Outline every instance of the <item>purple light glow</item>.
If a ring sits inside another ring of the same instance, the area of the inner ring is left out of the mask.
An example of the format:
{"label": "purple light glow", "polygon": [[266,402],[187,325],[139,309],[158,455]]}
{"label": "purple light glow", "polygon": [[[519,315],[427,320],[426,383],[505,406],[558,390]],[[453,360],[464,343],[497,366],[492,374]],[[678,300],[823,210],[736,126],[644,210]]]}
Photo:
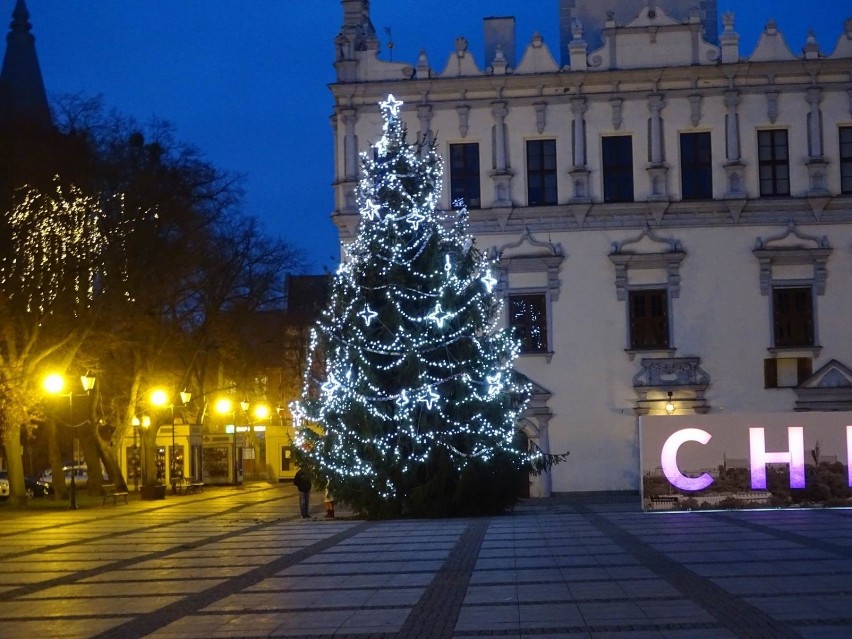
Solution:
{"label": "purple light glow", "polygon": [[695,428],[689,428],[676,431],[666,441],[662,449],[661,464],[664,474],[671,484],[684,491],[699,491],[707,487],[714,482],[713,478],[706,472],[697,477],[689,477],[681,473],[677,463],[677,454],[681,445],[688,441],[696,441],[705,446],[712,436],[708,432]]}
{"label": "purple light glow", "polygon": [[764,428],[750,428],[750,450],[751,484],[753,490],[765,490],[767,485],[766,474],[766,463],[789,464],[790,468],[790,488],[805,488],[804,436],[802,427],[788,427],[788,438],[789,452],[766,452]]}

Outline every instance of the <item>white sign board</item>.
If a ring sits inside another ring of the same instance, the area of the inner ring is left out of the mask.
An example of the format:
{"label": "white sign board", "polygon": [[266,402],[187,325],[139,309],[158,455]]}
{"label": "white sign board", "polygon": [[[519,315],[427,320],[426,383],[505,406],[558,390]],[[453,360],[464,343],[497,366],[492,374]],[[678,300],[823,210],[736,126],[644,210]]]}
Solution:
{"label": "white sign board", "polygon": [[796,413],[721,414],[681,416],[645,416],[640,419],[640,450],[642,503],[645,510],[678,510],[712,508],[832,506],[852,505],[852,412],[803,412]]}

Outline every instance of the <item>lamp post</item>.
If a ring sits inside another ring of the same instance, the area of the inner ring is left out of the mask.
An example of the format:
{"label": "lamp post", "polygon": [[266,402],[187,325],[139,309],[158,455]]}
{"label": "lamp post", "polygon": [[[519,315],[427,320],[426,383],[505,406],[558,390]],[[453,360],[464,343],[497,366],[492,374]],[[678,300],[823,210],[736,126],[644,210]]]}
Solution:
{"label": "lamp post", "polygon": [[[134,491],[138,493],[139,485],[141,466],[141,460],[140,449],[138,444],[139,438],[139,430],[141,423],[139,417],[134,416],[131,421],[134,431],[134,441],[133,448],[134,452],[133,469]],[[130,460],[128,460],[128,472],[130,469]]]}
{"label": "lamp post", "polygon": [[[168,400],[168,396],[165,390],[160,389],[156,389],[150,392],[150,403],[159,408],[165,406]],[[172,412],[171,426],[172,432],[172,447],[170,450],[169,458],[170,462],[169,479],[172,484],[174,494],[175,490],[174,475],[174,447],[175,443],[174,438],[174,414],[173,405],[171,406]],[[158,428],[161,423],[162,422],[158,419],[156,423]]]}
{"label": "lamp post", "polygon": [[[234,440],[233,444],[234,446],[233,453],[234,451],[235,467],[234,471],[235,473],[235,485],[239,483],[238,476],[238,469],[236,463],[236,420],[234,420]],[[247,413],[249,406],[249,402],[244,399],[240,403],[240,407],[243,414],[246,418],[247,423],[248,421]]]}
{"label": "lamp post", "polygon": [[[170,462],[169,480],[172,485],[172,493],[176,493],[178,475],[177,468],[175,451],[176,447],[175,432],[175,403],[170,403],[169,407],[171,411],[171,446],[169,458]],[[151,394],[151,403],[159,407],[165,406],[168,401],[168,396],[167,392],[161,389],[155,389]],[[185,406],[191,399],[191,393],[186,390],[179,392],[182,405]]]}
{"label": "lamp post", "polygon": [[[76,427],[80,425],[73,425],[73,401],[74,395],[73,391],[69,391],[68,395],[69,401],[69,416],[68,425],[72,430],[72,452],[71,475],[69,490],[69,509],[78,510],[76,490]],[[46,377],[44,383],[44,387],[47,392],[51,394],[58,395],[62,390],[65,384],[65,380],[61,375],[55,374],[51,374]],[[95,376],[88,372],[80,377],[82,387],[88,397],[95,384],[96,380]],[[89,420],[85,420],[81,424]]]}
{"label": "lamp post", "polygon": [[[146,432],[151,423],[149,415],[142,415],[142,418],[134,416],[132,420],[132,424],[135,428],[134,435],[134,447],[137,433],[139,434],[139,439],[141,446],[137,451],[142,450],[138,461],[141,468],[141,475],[142,485],[145,486],[147,482],[147,473],[145,465],[145,440],[144,436],[140,431]],[[136,490],[138,486],[139,477],[135,468],[134,477],[136,484]]]}
{"label": "lamp post", "polygon": [[252,412],[254,419],[250,425],[251,437],[251,445],[253,448],[253,467],[254,477],[257,478],[259,471],[265,474],[266,452],[266,438],[267,422],[270,427],[272,420],[271,409],[267,404],[261,403],[254,406]]}
{"label": "lamp post", "polygon": [[[231,414],[233,423],[232,426],[232,452],[233,474],[233,485],[238,485],[237,452],[236,437],[237,433],[236,422],[236,412],[233,404],[231,400],[227,398],[220,398],[216,404],[216,411],[223,415]],[[249,404],[246,400],[240,401],[240,407],[243,412],[248,410]]]}

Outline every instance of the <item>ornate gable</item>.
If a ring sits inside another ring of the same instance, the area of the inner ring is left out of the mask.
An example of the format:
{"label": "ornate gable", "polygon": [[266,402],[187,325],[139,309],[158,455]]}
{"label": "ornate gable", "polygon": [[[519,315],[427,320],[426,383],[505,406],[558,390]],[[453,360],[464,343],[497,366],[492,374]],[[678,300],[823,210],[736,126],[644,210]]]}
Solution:
{"label": "ornate gable", "polygon": [[[679,267],[686,254],[679,240],[658,236],[651,227],[647,226],[638,236],[619,242],[614,242],[609,258],[616,268],[616,285],[617,299],[623,301],[627,299],[628,273],[629,269],[660,269],[666,271],[666,283],[673,299],[679,297],[680,279]],[[662,245],[663,251],[654,250],[653,244]]]}
{"label": "ornate gable", "polygon": [[546,287],[553,302],[558,300],[561,286],[559,275],[559,271],[565,256],[562,246],[558,243],[536,239],[528,227],[522,236],[514,242],[503,245],[495,250],[501,272],[500,290],[506,290],[509,286],[508,278],[510,273],[546,273]]}
{"label": "ornate gable", "polygon": [[770,20],[766,25],[764,31],[759,40],[752,55],[748,58],[750,62],[795,60],[796,58],[790,50],[782,34],[778,29],[775,20]]}
{"label": "ornate gable", "polygon": [[771,292],[772,284],[779,277],[775,272],[779,267],[801,265],[812,266],[813,270],[812,280],[816,294],[821,296],[825,293],[827,274],[826,263],[832,251],[826,236],[818,237],[802,233],[792,220],[783,232],[766,239],[757,238],[753,253],[760,263],[760,284],[761,294],[767,295]]}
{"label": "ornate gable", "polygon": [[515,70],[515,74],[536,73],[554,73],[559,71],[559,66],[554,59],[548,47],[539,33],[535,33],[523,56],[521,62]]}
{"label": "ornate gable", "polygon": [[702,36],[703,29],[699,12],[691,12],[689,18],[683,23],[668,16],[663,9],[657,6],[649,6],[642,9],[637,17],[625,25],[618,24],[613,16],[609,16],[602,31],[604,46],[589,55],[589,66],[593,68],[608,69],[661,68],[673,66],[704,65],[716,64],[720,56],[720,48],[705,41]]}
{"label": "ornate gable", "polygon": [[847,411],[852,410],[852,370],[835,359],[834,358],[794,389],[797,396],[795,411]]}

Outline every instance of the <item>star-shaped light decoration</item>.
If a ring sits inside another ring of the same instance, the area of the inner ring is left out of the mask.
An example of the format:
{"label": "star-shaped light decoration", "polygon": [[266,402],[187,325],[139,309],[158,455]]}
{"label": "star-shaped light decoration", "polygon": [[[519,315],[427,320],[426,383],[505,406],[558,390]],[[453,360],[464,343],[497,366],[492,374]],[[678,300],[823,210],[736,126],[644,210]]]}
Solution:
{"label": "star-shaped light decoration", "polygon": [[420,399],[426,405],[427,409],[431,410],[435,402],[437,402],[440,396],[430,387],[427,393],[423,395]]}
{"label": "star-shaped light decoration", "polygon": [[328,380],[320,386],[323,392],[331,395],[335,393],[341,386],[340,382],[337,381],[334,373],[329,373]]}
{"label": "star-shaped light decoration", "polygon": [[419,224],[423,222],[427,217],[416,211],[408,216],[408,219],[412,226],[415,231],[419,229]]}
{"label": "star-shaped light decoration", "polygon": [[431,320],[435,322],[439,328],[443,328],[444,322],[448,320],[452,317],[451,313],[443,311],[440,303],[437,303],[435,308],[426,318]]}
{"label": "star-shaped light decoration", "polygon": [[379,217],[379,213],[381,206],[371,200],[367,200],[365,204],[364,211],[364,217],[369,220],[373,220]]}
{"label": "star-shaped light decoration", "polygon": [[369,308],[369,306],[365,306],[363,310],[358,314],[365,322],[366,326],[370,326],[372,320],[378,316],[378,313]]}
{"label": "star-shaped light decoration", "polygon": [[294,428],[298,428],[301,426],[302,422],[306,415],[306,413],[304,409],[299,401],[290,402],[289,407],[291,414]]}
{"label": "star-shaped light decoration", "polygon": [[483,284],[486,286],[488,293],[492,292],[497,282],[497,280],[493,275],[490,269],[487,270],[485,275],[482,279]]}
{"label": "star-shaped light decoration", "polygon": [[386,100],[380,103],[381,109],[389,109],[391,117],[397,117],[399,114],[399,110],[403,103],[402,101],[396,99],[393,94],[389,94]]}

